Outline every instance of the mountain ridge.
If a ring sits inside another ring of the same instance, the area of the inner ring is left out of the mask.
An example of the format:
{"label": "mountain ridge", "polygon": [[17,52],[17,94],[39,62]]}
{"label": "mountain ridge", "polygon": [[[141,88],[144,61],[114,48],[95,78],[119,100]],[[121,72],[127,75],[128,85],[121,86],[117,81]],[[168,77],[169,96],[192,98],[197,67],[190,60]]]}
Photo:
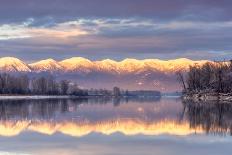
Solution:
{"label": "mountain ridge", "polygon": [[4,57],[0,58],[0,70],[6,72],[31,72],[31,67],[30,69],[29,65],[17,58],[13,57]]}
{"label": "mountain ridge", "polygon": [[200,60],[196,61],[185,58],[174,59],[170,60],[150,59],[145,59],[141,60],[129,58],[127,58],[121,61],[117,61],[110,59],[105,59],[97,61],[92,61],[88,59],[81,57],[74,57],[58,61],[50,58],[48,59],[38,61],[28,64],[17,58],[13,57],[2,57],[0,60],[0,70],[6,72],[55,72],[59,71],[72,72],[77,72],[88,73],[92,71],[97,71],[117,73],[119,74],[126,73],[140,72],[144,70],[149,70],[165,72],[174,72],[182,70],[187,71],[190,65],[199,64],[203,64],[211,61],[207,60]]}
{"label": "mountain ridge", "polygon": [[56,77],[57,80],[61,80],[64,79],[73,81],[78,83],[81,87],[86,88],[103,88],[110,89],[114,86],[118,86],[124,89],[135,90],[141,90],[145,89],[148,90],[173,91],[177,91],[181,89],[176,78],[176,72],[181,71],[185,72],[189,70],[189,65],[199,64],[200,65],[210,61],[206,60],[194,61],[189,59],[183,58],[175,59],[171,60],[149,59],[140,60],[129,58],[119,61],[108,59],[97,61],[92,61],[88,59],[81,57],[74,57],[58,61],[50,58],[48,59],[38,61],[28,64],[17,58],[11,57],[4,57],[0,59],[0,71],[3,72],[23,73],[27,73],[31,76],[36,76],[39,74],[47,73],[51,74]]}

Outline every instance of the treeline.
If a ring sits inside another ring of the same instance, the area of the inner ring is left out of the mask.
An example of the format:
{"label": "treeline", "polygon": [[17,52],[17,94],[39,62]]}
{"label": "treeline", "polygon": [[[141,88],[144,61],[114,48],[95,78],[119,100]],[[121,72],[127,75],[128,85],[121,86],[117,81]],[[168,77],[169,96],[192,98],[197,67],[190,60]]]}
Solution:
{"label": "treeline", "polygon": [[231,93],[232,91],[232,61],[228,62],[208,62],[203,65],[198,65],[190,66],[189,72],[185,75],[179,72],[177,73],[179,81],[180,81],[183,87],[184,92],[187,93],[191,93],[206,92],[211,93],[209,92],[216,93]]}
{"label": "treeline", "polygon": [[26,75],[14,75],[3,73],[4,74],[0,74],[0,94],[4,94],[9,95],[13,94],[18,95],[64,95],[85,96],[108,96],[119,97],[126,96],[124,97],[134,96],[160,96],[160,92],[156,91],[132,91],[122,90],[118,87],[114,87],[112,90],[102,89],[80,89],[76,83],[71,82],[67,80],[63,80],[57,81],[52,75],[33,77],[35,78],[30,78]]}
{"label": "treeline", "polygon": [[66,80],[56,81],[54,77],[52,76],[30,78],[26,75],[20,75],[16,76],[4,73],[0,75],[0,94],[22,94],[43,95],[83,95],[83,96],[88,94],[89,93],[85,90],[79,89],[78,85],[74,83],[70,83],[70,82]]}

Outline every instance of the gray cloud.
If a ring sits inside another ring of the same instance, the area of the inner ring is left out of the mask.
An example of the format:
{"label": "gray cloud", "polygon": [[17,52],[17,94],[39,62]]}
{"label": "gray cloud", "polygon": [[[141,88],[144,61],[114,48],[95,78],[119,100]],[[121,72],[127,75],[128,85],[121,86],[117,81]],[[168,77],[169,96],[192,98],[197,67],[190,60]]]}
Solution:
{"label": "gray cloud", "polygon": [[122,59],[126,57],[143,58],[161,58],[166,59],[180,57],[186,57],[196,59],[222,59],[232,57],[232,36],[232,1],[228,0],[172,0],[102,0],[55,0],[51,1],[43,0],[2,0],[0,7],[0,56],[16,56],[28,61],[50,57],[60,59],[73,56],[83,56],[92,59],[100,59],[105,58]]}
{"label": "gray cloud", "polygon": [[181,19],[204,20],[231,20],[232,17],[230,16],[231,12],[232,1],[228,0],[187,0],[189,1],[183,0],[118,0],[117,1],[113,0],[54,0],[50,1],[44,0],[1,0],[0,11],[0,21],[5,22],[10,22],[23,21],[29,18],[34,18],[42,22],[47,23],[46,19],[52,19],[55,21],[63,21],[75,19],[81,17],[136,17],[134,16],[153,18],[159,20],[167,20],[179,18]]}

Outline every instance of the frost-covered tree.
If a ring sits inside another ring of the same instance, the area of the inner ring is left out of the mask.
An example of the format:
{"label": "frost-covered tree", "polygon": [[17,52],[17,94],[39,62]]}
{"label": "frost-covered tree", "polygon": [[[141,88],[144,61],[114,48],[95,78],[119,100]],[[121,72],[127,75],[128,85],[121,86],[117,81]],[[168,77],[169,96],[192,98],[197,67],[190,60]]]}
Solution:
{"label": "frost-covered tree", "polygon": [[[186,84],[187,85],[182,88],[188,91],[186,92],[196,92],[203,91],[208,92],[227,93],[231,93],[232,91],[232,61],[228,62],[208,62],[201,66],[198,65],[190,66],[189,71],[186,76],[185,80],[183,80]],[[179,74],[179,78],[183,78],[184,77]]]}

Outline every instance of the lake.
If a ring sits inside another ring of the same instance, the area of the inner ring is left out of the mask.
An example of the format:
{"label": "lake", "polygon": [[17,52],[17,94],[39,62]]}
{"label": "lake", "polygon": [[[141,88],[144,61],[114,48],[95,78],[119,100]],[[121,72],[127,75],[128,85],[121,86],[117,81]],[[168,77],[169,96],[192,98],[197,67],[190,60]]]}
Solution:
{"label": "lake", "polygon": [[14,155],[12,154],[30,155],[125,155],[131,155],[193,155],[197,154],[202,155],[232,155],[232,135],[232,105],[225,103],[214,103],[210,104],[200,103],[183,103],[179,98],[139,98],[123,99],[113,98],[66,99],[16,100],[4,100],[0,101],[0,154]]}

